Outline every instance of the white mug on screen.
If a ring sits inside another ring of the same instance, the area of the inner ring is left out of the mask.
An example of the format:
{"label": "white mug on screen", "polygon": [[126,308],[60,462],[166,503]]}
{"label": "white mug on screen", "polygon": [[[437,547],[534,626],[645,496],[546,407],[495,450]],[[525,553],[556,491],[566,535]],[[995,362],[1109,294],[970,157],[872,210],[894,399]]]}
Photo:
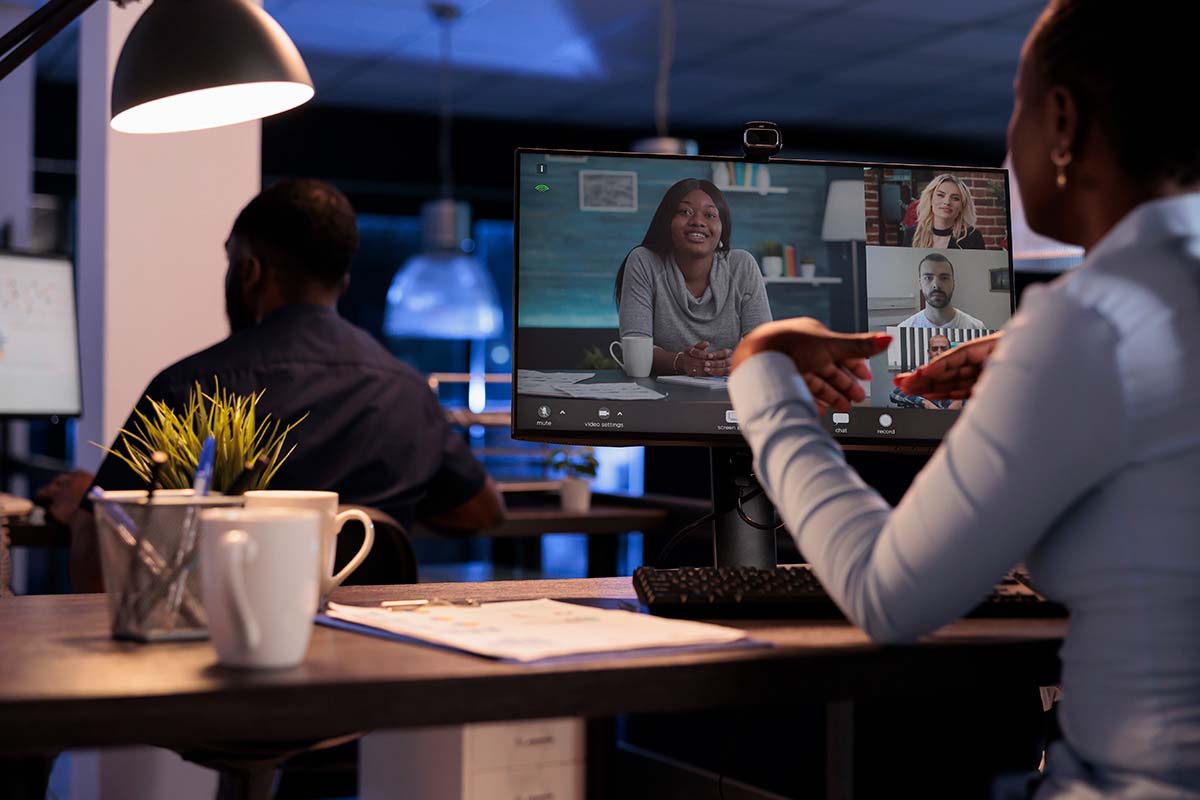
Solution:
{"label": "white mug on screen", "polygon": [[[629,377],[638,378],[648,377],[651,371],[653,359],[653,339],[649,336],[638,334],[628,334],[610,344],[610,355],[622,368]],[[614,350],[617,346],[621,348],[623,358],[619,357]]]}

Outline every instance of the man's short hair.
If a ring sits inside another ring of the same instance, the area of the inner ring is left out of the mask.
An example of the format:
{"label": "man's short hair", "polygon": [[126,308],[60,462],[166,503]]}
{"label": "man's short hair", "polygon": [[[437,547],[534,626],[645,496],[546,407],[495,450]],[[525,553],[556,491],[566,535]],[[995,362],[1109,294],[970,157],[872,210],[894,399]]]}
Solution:
{"label": "man's short hair", "polygon": [[918,275],[920,274],[921,266],[927,261],[938,263],[944,263],[948,265],[953,276],[954,273],[954,265],[947,257],[939,253],[934,252],[926,255],[918,264]]}
{"label": "man's short hair", "polygon": [[311,284],[332,288],[340,284],[348,273],[358,245],[358,234],[354,211],[346,196],[332,185],[314,179],[296,179],[276,183],[257,196],[239,213],[231,232],[241,238],[260,259],[274,267],[285,284],[294,287]]}

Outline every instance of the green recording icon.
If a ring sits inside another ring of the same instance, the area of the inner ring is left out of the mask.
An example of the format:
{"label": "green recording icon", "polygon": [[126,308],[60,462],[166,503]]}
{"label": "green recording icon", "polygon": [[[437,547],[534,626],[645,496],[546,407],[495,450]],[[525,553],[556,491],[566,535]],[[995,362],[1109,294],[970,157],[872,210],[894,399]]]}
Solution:
{"label": "green recording icon", "polygon": [[550,187],[544,183],[540,183],[535,185],[534,189],[540,192],[544,192],[549,191]]}

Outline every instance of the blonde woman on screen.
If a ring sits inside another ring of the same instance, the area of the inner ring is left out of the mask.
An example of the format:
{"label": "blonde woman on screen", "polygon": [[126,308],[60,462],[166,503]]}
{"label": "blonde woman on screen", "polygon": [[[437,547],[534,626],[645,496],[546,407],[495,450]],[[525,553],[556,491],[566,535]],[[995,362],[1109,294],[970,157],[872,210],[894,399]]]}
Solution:
{"label": "blonde woman on screen", "polygon": [[905,232],[905,246],[944,249],[985,249],[986,245],[982,235],[975,226],[977,221],[977,212],[969,189],[961,179],[954,175],[946,173],[937,176],[927,185],[920,195],[917,212],[917,225]]}

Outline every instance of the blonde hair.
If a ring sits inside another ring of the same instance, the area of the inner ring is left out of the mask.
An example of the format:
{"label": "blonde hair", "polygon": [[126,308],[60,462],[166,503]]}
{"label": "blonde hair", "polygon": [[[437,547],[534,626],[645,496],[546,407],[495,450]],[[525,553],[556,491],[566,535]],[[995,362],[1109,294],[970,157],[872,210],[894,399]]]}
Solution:
{"label": "blonde hair", "polygon": [[918,204],[917,216],[918,220],[912,241],[912,247],[934,247],[934,218],[932,210],[933,196],[938,186],[947,181],[952,181],[963,195],[963,207],[958,219],[953,226],[951,240],[962,240],[974,226],[977,220],[977,212],[970,192],[964,181],[952,174],[944,173],[934,178],[921,193]]}

